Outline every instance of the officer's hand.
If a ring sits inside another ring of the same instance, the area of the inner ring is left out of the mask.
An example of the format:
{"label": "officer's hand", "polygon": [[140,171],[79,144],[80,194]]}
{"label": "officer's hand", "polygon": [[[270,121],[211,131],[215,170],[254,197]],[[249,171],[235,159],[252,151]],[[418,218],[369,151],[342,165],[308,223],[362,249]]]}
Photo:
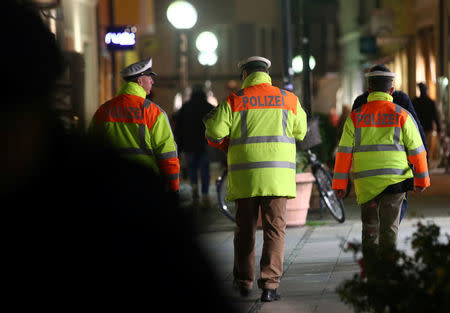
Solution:
{"label": "officer's hand", "polygon": [[346,190],[342,189],[334,189],[334,192],[337,198],[340,199],[344,198],[345,194],[346,194]]}
{"label": "officer's hand", "polygon": [[416,186],[415,185],[414,190],[416,193],[420,193],[426,190],[426,187]]}

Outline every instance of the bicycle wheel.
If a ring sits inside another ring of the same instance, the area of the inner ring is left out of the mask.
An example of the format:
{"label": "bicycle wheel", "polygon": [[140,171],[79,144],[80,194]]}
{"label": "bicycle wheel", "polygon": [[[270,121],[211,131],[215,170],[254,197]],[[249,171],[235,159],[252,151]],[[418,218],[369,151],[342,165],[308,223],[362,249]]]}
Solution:
{"label": "bicycle wheel", "polygon": [[345,214],[344,205],[342,199],[338,199],[334,193],[332,189],[332,178],[330,174],[323,166],[318,166],[313,171],[319,191],[324,202],[327,208],[331,214],[338,222],[343,223],[345,220]]}
{"label": "bicycle wheel", "polygon": [[235,222],[235,216],[236,210],[234,201],[226,201],[225,199],[227,195],[227,171],[226,168],[222,175],[217,179],[216,184],[217,195],[218,197],[218,202],[221,210],[225,215],[227,217],[232,221]]}

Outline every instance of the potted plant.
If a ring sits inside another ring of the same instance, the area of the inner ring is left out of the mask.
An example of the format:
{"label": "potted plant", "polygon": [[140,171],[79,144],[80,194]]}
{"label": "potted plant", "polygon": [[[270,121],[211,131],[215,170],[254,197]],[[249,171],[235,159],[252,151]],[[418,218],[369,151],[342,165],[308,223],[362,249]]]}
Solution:
{"label": "potted plant", "polygon": [[286,206],[287,211],[286,214],[286,222],[287,226],[300,226],[305,224],[308,211],[310,205],[310,201],[313,184],[315,180],[314,175],[310,172],[305,170],[308,164],[308,159],[307,155],[305,151],[299,150],[296,155],[296,191],[297,197],[292,199],[288,199]]}
{"label": "potted plant", "polygon": [[[296,174],[295,178],[296,182],[296,191],[297,197],[292,199],[288,199],[286,205],[286,226],[301,226],[305,224],[308,211],[310,204],[310,200],[312,188],[315,179],[311,172],[304,171],[308,164],[308,160],[306,152],[299,150],[296,156]],[[258,218],[257,225],[260,229],[262,225],[261,216],[261,212]]]}

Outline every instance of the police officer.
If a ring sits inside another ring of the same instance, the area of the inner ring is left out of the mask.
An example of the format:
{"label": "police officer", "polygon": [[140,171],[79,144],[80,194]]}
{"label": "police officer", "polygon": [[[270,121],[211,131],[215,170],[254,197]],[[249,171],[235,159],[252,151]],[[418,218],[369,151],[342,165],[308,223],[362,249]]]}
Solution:
{"label": "police officer", "polygon": [[248,296],[253,285],[254,277],[255,235],[259,208],[261,209],[264,241],[260,263],[261,273],[257,284],[262,290],[261,301],[271,301],[281,299],[278,290],[283,269],[286,204],[287,199],[296,197],[295,174],[296,146],[294,141],[303,139],[307,131],[306,115],[297,97],[291,93],[273,86],[268,71],[272,63],[267,59],[259,56],[253,56],[238,63],[243,82],[242,89],[229,95],[218,107],[210,112],[205,119],[206,137],[210,145],[227,151],[228,175],[228,200],[235,200],[237,209],[236,216],[236,227],[234,237],[234,285],[239,289],[242,296]]}
{"label": "police officer", "polygon": [[[379,250],[388,250],[396,246],[401,206],[406,193],[402,188],[402,182],[414,176],[414,187],[416,191],[423,191],[430,185],[425,148],[420,135],[416,122],[409,111],[392,102],[393,82],[395,75],[385,65],[376,65],[365,75],[368,79],[368,102],[352,111],[345,123],[343,133],[338,148],[334,170],[333,187],[337,196],[341,198],[345,195],[350,168],[353,161],[354,182],[357,200],[361,207],[363,253],[367,256]],[[414,165],[414,173],[408,165],[408,162]]]}
{"label": "police officer", "polygon": [[91,123],[89,133],[106,138],[121,155],[146,165],[166,177],[171,190],[177,191],[179,187],[179,174],[180,168],[176,145],[166,113],[158,105],[145,98],[150,94],[156,74],[152,70],[152,59],[148,58],[130,65],[122,70],[120,74],[125,82],[118,91],[118,95],[101,106],[96,112]]}

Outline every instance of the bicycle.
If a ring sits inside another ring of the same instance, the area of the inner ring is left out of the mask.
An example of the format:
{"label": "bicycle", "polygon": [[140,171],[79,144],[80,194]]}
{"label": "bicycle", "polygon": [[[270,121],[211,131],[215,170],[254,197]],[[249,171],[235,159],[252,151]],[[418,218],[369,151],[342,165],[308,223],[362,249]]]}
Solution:
{"label": "bicycle", "polygon": [[[343,200],[336,197],[332,188],[332,176],[329,172],[319,160],[315,154],[310,149],[306,150],[308,163],[305,165],[303,171],[309,165],[316,180],[314,181],[318,188],[321,200],[321,218],[322,216],[323,207],[325,206],[331,214],[338,222],[343,223],[345,220],[345,212]],[[226,201],[227,189],[227,175],[228,173],[226,165],[224,171],[218,178],[216,181],[216,187],[219,205],[221,210],[231,221],[235,222],[235,206],[234,202]]]}

